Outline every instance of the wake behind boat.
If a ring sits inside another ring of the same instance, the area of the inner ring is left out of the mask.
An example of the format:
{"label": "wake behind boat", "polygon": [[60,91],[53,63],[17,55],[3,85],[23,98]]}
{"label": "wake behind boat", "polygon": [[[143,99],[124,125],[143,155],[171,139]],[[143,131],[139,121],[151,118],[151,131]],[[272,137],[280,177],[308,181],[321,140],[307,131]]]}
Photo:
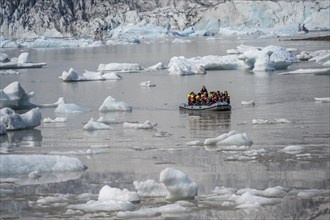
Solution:
{"label": "wake behind boat", "polygon": [[210,105],[190,105],[184,104],[184,103],[179,105],[179,109],[181,110],[183,109],[187,110],[204,111],[229,111],[231,110],[231,106],[226,102],[217,102]]}

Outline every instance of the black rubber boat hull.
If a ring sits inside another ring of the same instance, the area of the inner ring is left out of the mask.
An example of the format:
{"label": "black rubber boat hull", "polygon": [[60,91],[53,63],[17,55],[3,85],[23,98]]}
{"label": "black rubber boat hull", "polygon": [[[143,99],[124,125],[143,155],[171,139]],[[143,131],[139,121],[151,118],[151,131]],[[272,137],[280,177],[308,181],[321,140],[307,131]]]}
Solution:
{"label": "black rubber boat hull", "polygon": [[191,105],[181,104],[179,107],[180,110],[186,109],[184,110],[204,111],[229,111],[231,110],[231,106],[229,104],[220,102],[221,103],[215,103],[211,105]]}

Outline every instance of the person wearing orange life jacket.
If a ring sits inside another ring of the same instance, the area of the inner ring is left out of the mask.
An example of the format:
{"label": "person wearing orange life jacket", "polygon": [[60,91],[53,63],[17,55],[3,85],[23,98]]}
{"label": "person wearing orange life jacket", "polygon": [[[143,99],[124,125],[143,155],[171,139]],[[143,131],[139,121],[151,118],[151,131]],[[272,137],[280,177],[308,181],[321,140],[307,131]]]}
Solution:
{"label": "person wearing orange life jacket", "polygon": [[195,98],[196,100],[195,101],[196,105],[200,105],[201,103],[201,93],[198,93]]}
{"label": "person wearing orange life jacket", "polygon": [[193,92],[192,92],[188,94],[188,104],[191,105],[195,104],[195,98],[196,94]]}

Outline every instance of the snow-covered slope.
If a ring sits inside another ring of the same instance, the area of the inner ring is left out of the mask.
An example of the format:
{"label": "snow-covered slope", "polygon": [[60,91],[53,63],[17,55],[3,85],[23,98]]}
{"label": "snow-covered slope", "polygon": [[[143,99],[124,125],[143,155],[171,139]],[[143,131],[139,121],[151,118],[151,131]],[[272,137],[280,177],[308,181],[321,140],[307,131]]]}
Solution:
{"label": "snow-covered slope", "polygon": [[[246,28],[269,28],[274,29],[287,28],[297,31],[298,25],[304,23],[307,28],[311,30],[329,29],[330,25],[329,10],[330,0],[317,0],[313,1],[305,0],[260,1],[250,0],[129,0],[124,1],[104,0],[82,0],[78,1],[72,0],[45,0],[24,1],[2,0],[0,10],[0,35],[7,37],[36,37],[40,36],[53,37],[92,37],[98,39],[104,39],[114,36],[120,36],[125,33],[122,28],[127,25],[144,26],[148,24],[163,29],[164,33],[178,33],[191,27],[195,30],[200,30],[207,34],[218,33],[223,28],[231,28],[242,31]],[[117,28],[121,28],[119,32],[113,31]]]}

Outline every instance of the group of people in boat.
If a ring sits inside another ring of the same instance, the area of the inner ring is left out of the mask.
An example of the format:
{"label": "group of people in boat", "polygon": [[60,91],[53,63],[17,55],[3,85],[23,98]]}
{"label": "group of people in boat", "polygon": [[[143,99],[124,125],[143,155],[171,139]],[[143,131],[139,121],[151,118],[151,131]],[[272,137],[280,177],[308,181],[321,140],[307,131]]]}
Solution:
{"label": "group of people in boat", "polygon": [[225,102],[229,104],[230,104],[230,96],[228,92],[227,91],[221,92],[220,91],[214,92],[215,91],[208,92],[208,91],[205,86],[202,86],[202,87],[199,93],[190,92],[188,95],[188,105],[211,105],[217,102]]}

